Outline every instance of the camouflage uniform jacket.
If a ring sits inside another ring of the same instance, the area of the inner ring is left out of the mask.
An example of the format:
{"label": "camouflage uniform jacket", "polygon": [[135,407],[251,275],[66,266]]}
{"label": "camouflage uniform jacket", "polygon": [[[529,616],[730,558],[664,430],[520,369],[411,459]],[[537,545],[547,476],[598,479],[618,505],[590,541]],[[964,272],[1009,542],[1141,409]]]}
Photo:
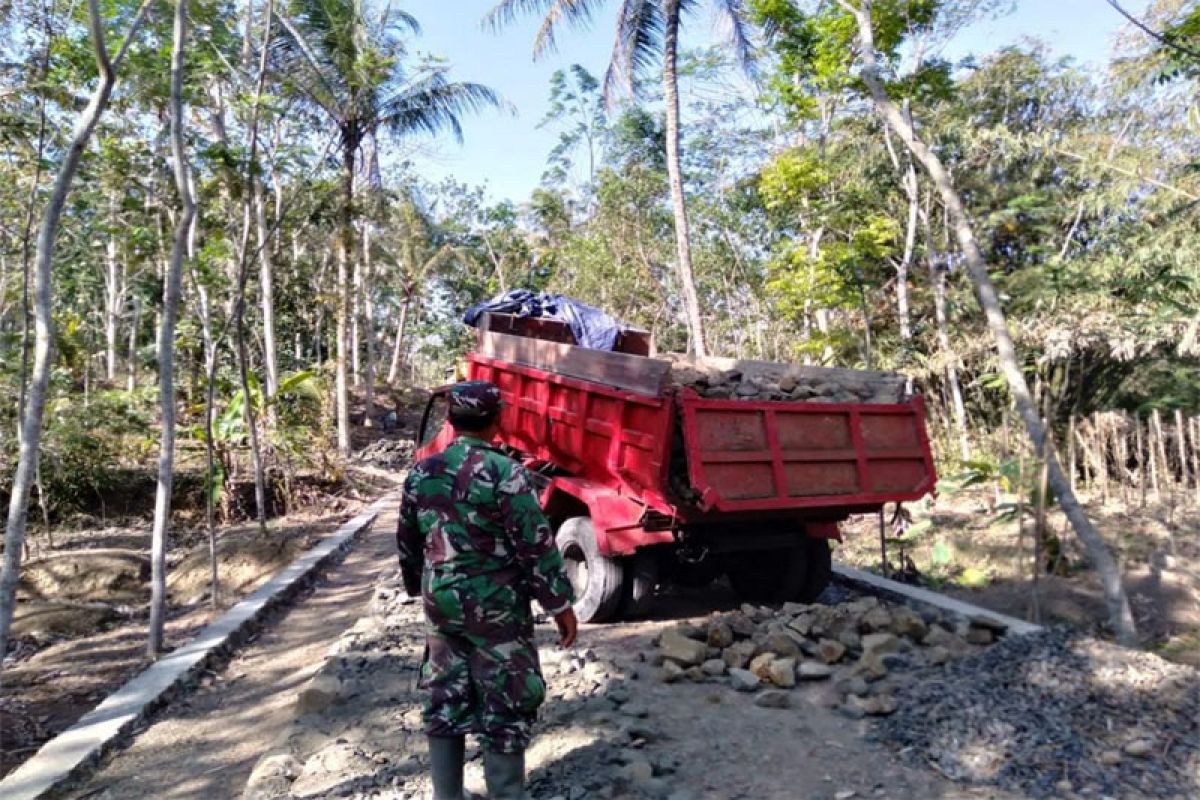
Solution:
{"label": "camouflage uniform jacket", "polygon": [[429,622],[437,630],[491,641],[523,637],[525,630],[506,630],[505,619],[515,621],[525,616],[513,607],[535,598],[551,616],[565,610],[575,599],[562,560],[525,469],[482,439],[461,435],[446,450],[415,465],[404,484],[397,540],[404,583],[412,595],[420,585]]}

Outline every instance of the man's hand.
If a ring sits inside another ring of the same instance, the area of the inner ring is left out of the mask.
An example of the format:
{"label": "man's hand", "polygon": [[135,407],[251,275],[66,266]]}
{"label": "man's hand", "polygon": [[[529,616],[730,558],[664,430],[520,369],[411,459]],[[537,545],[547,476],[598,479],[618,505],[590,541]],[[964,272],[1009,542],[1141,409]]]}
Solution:
{"label": "man's hand", "polygon": [[558,614],[554,618],[560,637],[560,645],[564,648],[570,648],[574,643],[577,636],[578,622],[573,608],[569,607]]}

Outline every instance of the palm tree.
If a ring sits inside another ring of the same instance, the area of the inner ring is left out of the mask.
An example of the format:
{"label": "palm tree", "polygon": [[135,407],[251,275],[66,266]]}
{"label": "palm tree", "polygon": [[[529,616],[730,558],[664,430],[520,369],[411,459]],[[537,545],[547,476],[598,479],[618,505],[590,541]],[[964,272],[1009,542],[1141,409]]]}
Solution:
{"label": "palm tree", "polygon": [[384,253],[397,265],[396,280],[400,288],[401,304],[387,380],[387,384],[394,384],[398,376],[408,322],[426,279],[445,265],[456,259],[462,259],[462,255],[450,242],[446,242],[411,193],[403,193],[397,200],[394,213],[389,221],[387,238],[383,244]]}
{"label": "palm tree", "polygon": [[[707,354],[704,326],[692,267],[689,224],[681,166],[677,61],[681,16],[699,5],[699,0],[621,0],[613,50],[604,83],[605,98],[610,102],[618,89],[634,94],[636,76],[661,61],[663,95],[666,114],[666,159],[674,218],[678,269],[689,333],[689,346],[692,353],[702,356]],[[534,41],[534,57],[538,58],[554,49],[557,30],[563,24],[587,25],[601,0],[501,0],[486,18],[485,23],[497,28],[512,21],[520,14],[541,14],[544,18]],[[731,41],[740,64],[748,65],[750,51],[742,0],[713,0],[716,12],[728,22]]]}
{"label": "palm tree", "polygon": [[420,32],[416,19],[389,7],[375,12],[362,0],[291,0],[287,15],[278,16],[280,31],[273,44],[277,72],[283,82],[336,126],[342,170],[342,195],[338,218],[339,235],[336,248],[338,279],[336,388],[338,450],[344,457],[350,454],[348,386],[347,382],[348,340],[354,253],[354,204],[358,154],[363,143],[385,133],[398,136],[449,131],[461,142],[460,115],[500,104],[495,92],[483,85],[449,81],[445,64],[424,63],[411,70],[402,63],[408,54],[401,34]]}

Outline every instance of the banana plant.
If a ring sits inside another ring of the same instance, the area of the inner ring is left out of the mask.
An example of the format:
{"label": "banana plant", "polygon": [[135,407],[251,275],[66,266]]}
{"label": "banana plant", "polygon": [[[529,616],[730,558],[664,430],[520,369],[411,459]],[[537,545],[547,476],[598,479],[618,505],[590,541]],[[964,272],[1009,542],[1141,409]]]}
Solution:
{"label": "banana plant", "polygon": [[[314,403],[319,407],[323,400],[323,390],[320,378],[314,370],[301,370],[281,378],[278,393],[269,399],[256,375],[249,375],[250,400],[256,419],[263,420],[267,411],[273,408],[280,412],[276,416],[279,427],[271,441],[273,447],[294,445],[293,429],[309,430],[297,415],[289,412],[306,403]],[[227,506],[229,482],[235,473],[235,452],[246,444],[249,432],[246,425],[246,395],[240,388],[230,399],[213,423],[213,443],[216,459],[214,474],[206,489],[227,519],[229,510]],[[207,443],[203,425],[196,425],[191,432],[200,443]]]}

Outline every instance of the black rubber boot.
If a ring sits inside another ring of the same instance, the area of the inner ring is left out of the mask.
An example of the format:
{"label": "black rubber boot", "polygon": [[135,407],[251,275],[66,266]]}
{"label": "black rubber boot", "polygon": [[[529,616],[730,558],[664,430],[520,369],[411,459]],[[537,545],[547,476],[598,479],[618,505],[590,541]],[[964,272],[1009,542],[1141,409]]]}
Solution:
{"label": "black rubber boot", "polygon": [[465,737],[437,737],[429,736],[428,740],[433,788],[433,800],[464,800],[463,779],[465,744]]}
{"label": "black rubber boot", "polygon": [[489,751],[484,751],[484,763],[485,779],[489,800],[527,800],[524,784],[525,774],[525,754],[523,750],[508,754]]}

